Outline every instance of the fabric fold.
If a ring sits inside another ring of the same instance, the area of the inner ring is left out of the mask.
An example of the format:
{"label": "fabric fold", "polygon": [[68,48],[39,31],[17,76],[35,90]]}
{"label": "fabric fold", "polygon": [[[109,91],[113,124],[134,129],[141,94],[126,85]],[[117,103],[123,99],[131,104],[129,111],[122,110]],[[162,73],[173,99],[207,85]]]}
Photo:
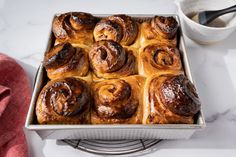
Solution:
{"label": "fabric fold", "polygon": [[0,118],[1,116],[10,100],[10,89],[7,87],[0,85]]}
{"label": "fabric fold", "polygon": [[28,149],[26,140],[23,129],[31,97],[31,89],[29,81],[27,76],[25,72],[21,66],[13,59],[5,55],[0,53],[0,157],[28,157]]}

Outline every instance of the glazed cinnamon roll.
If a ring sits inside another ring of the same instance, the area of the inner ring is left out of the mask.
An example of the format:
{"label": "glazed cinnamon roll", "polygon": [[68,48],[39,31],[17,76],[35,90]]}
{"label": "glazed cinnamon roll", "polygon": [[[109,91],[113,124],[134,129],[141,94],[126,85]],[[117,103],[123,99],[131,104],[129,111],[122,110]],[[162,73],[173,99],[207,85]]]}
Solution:
{"label": "glazed cinnamon roll", "polygon": [[155,16],[151,21],[149,21],[142,23],[141,28],[141,34],[140,39],[139,39],[141,43],[140,42],[141,47],[146,47],[147,45],[154,44],[162,44],[174,47],[176,47],[177,43],[177,36],[178,24],[176,20],[172,17]]}
{"label": "glazed cinnamon roll", "polygon": [[119,43],[124,46],[127,46],[133,44],[137,36],[138,32],[138,25],[130,16],[124,15],[113,15],[101,20],[101,21],[97,23],[94,29],[94,35],[95,41],[108,40],[112,40]]}
{"label": "glazed cinnamon roll", "polygon": [[79,77],[84,77],[88,75],[89,69],[89,65],[88,54],[82,48],[78,47],[74,47],[69,43],[61,43],[52,48],[49,52],[46,52],[44,59],[44,66],[47,72],[48,77],[51,79],[55,79],[59,78],[72,76]]}
{"label": "glazed cinnamon roll", "polygon": [[56,43],[64,42],[68,42],[73,44],[74,45],[80,45],[78,46],[84,45],[91,46],[93,42],[93,29],[97,22],[97,18],[88,13],[78,12],[70,12],[68,13],[62,14],[54,18],[52,26],[52,30],[56,38]]}
{"label": "glazed cinnamon roll", "polygon": [[93,87],[94,101],[94,105],[92,106],[91,117],[91,123],[94,124],[142,124],[142,91],[144,83],[144,78],[138,75],[134,75],[120,79],[115,79],[107,80],[100,82],[96,83]]}
{"label": "glazed cinnamon roll", "polygon": [[91,50],[89,54],[89,58],[91,67],[95,75],[93,76],[94,80],[101,78],[118,78],[127,76],[138,73],[137,72],[137,66],[136,62],[135,57],[132,52],[124,48],[119,44],[113,41],[109,40],[105,41],[99,41],[95,43]]}
{"label": "glazed cinnamon roll", "polygon": [[181,60],[179,52],[177,48],[173,48],[168,46],[155,44],[156,45],[150,45],[144,48],[142,52],[140,52],[139,57],[139,74],[143,76],[150,76],[154,74],[160,74],[158,75],[170,73],[171,74],[176,74],[183,73]]}
{"label": "glazed cinnamon roll", "polygon": [[40,93],[36,105],[36,113],[37,119],[39,124],[86,124],[90,123],[90,111],[89,113],[90,107],[91,97],[90,90],[88,84],[84,80],[78,79],[71,77],[68,78],[53,80],[47,83]]}
{"label": "glazed cinnamon roll", "polygon": [[164,75],[158,76],[153,76],[148,78],[145,84],[144,91],[144,113],[143,124],[160,124],[177,123],[181,123],[192,124],[194,121],[193,116],[199,112],[200,108],[200,102],[197,94],[193,84],[183,75],[173,75],[168,74]]}

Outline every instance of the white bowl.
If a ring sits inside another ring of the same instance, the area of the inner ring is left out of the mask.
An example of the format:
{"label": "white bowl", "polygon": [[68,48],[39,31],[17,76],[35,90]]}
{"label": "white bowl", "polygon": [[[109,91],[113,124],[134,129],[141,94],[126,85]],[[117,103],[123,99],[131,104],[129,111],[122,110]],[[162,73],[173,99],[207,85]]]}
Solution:
{"label": "white bowl", "polygon": [[210,44],[218,42],[223,40],[229,36],[236,28],[236,13],[232,13],[226,14],[220,17],[219,18],[227,25],[224,27],[210,27],[199,24],[195,22],[185,15],[191,14],[190,13],[203,11],[208,10],[217,10],[226,8],[232,6],[236,4],[236,0],[176,0],[175,2],[177,6],[182,28],[183,28],[183,32],[191,39],[201,44]]}

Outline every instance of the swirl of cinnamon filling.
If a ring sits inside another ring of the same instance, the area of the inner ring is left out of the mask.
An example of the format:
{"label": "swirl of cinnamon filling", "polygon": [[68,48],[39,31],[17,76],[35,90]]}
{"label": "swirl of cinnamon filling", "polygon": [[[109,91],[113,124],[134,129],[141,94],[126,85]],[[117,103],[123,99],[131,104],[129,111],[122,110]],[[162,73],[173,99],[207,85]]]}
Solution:
{"label": "swirl of cinnamon filling", "polygon": [[78,12],[71,12],[63,14],[62,14],[54,18],[52,26],[52,30],[54,34],[58,41],[63,42],[79,43],[81,42],[83,43],[93,42],[93,37],[92,33],[93,29],[97,22],[97,20],[95,17],[88,13]]}
{"label": "swirl of cinnamon filling", "polygon": [[172,75],[166,74],[168,75],[154,76],[148,80],[148,86],[147,94],[148,98],[146,104],[148,104],[149,109],[149,115],[146,123],[193,123],[193,116],[199,112],[200,108],[200,102],[197,94],[193,84],[183,75]]}
{"label": "swirl of cinnamon filling", "polygon": [[119,118],[123,119],[125,118],[129,118],[136,112],[138,105],[138,100],[132,96],[132,92],[131,87],[126,81],[119,79],[113,79],[115,80],[110,80],[102,82],[99,83],[95,85],[94,89],[95,97],[95,102],[94,107],[99,117],[106,118]]}
{"label": "swirl of cinnamon filling", "polygon": [[36,109],[36,113],[39,124],[52,123],[68,123],[72,124],[83,123],[88,123],[89,119],[88,120],[88,116],[90,105],[90,93],[89,88],[86,82],[82,80],[71,77],[67,78],[59,79],[48,82],[46,86],[42,90],[39,95],[37,102]]}
{"label": "swirl of cinnamon filling", "polygon": [[45,54],[44,61],[44,66],[46,69],[48,76],[50,79],[54,79],[62,77],[77,76],[86,76],[88,72],[89,68],[89,64],[88,57],[87,53],[81,48],[77,47],[73,47],[70,43],[61,43],[52,48],[50,51]]}
{"label": "swirl of cinnamon filling", "polygon": [[123,76],[127,76],[135,73],[136,72],[135,67],[135,58],[131,51],[125,50],[122,46],[115,42],[110,40],[106,41],[98,41],[92,48],[89,54],[89,56],[90,64],[93,70],[97,77],[104,78],[118,78]]}
{"label": "swirl of cinnamon filling", "polygon": [[163,37],[169,39],[173,39],[171,38],[175,37],[178,27],[178,24],[176,20],[172,17],[155,16],[152,20],[151,23],[151,25],[158,33],[159,34]]}
{"label": "swirl of cinnamon filling", "polygon": [[94,29],[94,37],[96,41],[105,40],[112,40],[117,42],[123,45],[127,46],[133,44],[137,36],[138,32],[138,26],[136,22],[129,16],[125,15],[113,15],[101,20],[102,21],[98,22]]}
{"label": "swirl of cinnamon filling", "polygon": [[163,45],[154,44],[146,47],[144,49],[140,54],[140,60],[139,58],[140,65],[139,63],[140,68],[139,69],[144,71],[140,72],[145,76],[154,75],[152,74],[156,74],[173,73],[171,74],[183,73],[182,69],[182,65],[180,55],[178,49],[176,48],[171,47]]}

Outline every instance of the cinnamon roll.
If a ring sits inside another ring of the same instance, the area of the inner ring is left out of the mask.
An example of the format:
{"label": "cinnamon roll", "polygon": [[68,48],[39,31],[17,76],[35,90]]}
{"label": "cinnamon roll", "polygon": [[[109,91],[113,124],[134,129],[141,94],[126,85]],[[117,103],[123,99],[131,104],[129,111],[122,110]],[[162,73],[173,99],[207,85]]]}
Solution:
{"label": "cinnamon roll", "polygon": [[140,52],[139,57],[139,74],[143,76],[150,76],[154,74],[168,74],[166,73],[174,74],[183,73],[181,60],[179,52],[177,48],[173,48],[168,46],[163,45],[153,44],[154,45],[150,45],[144,48],[142,52]]}
{"label": "cinnamon roll", "polygon": [[56,43],[67,42],[71,43],[75,46],[79,46],[83,45],[90,46],[93,44],[93,30],[98,20],[95,17],[88,13],[78,12],[70,12],[68,13],[62,14],[54,18],[52,26],[52,30],[56,38]]}
{"label": "cinnamon roll", "polygon": [[142,124],[142,91],[145,79],[143,77],[136,75],[118,79],[113,79],[95,83],[93,87],[92,86],[94,97],[94,103],[92,107],[91,114],[91,123],[94,124]]}
{"label": "cinnamon roll", "polygon": [[39,124],[86,124],[90,123],[90,109],[91,97],[90,90],[88,84],[84,80],[78,79],[71,77],[61,79],[53,80],[47,83],[40,93],[36,105],[36,113],[37,119]]}
{"label": "cinnamon roll", "polygon": [[143,124],[160,124],[177,123],[181,123],[192,124],[194,121],[193,116],[199,112],[200,108],[200,102],[197,94],[193,84],[183,75],[173,75],[168,74],[164,75],[158,76],[153,76],[148,78],[145,84],[144,91],[144,113]]}
{"label": "cinnamon roll", "polygon": [[99,22],[96,25],[94,29],[94,35],[95,41],[108,40],[112,40],[119,43],[124,46],[128,46],[132,44],[135,40],[137,36],[138,32],[138,25],[130,16],[124,15],[114,15],[103,19]]}
{"label": "cinnamon roll", "polygon": [[137,66],[135,57],[133,54],[133,52],[124,48],[119,44],[113,41],[109,40],[105,41],[99,41],[95,43],[91,50],[89,54],[89,58],[91,67],[95,75],[93,76],[94,80],[101,78],[109,78],[107,79],[114,78],[118,78],[127,76],[138,73],[137,72]]}
{"label": "cinnamon roll", "polygon": [[147,45],[154,44],[162,44],[174,47],[178,46],[177,45],[177,36],[178,24],[176,20],[172,17],[155,16],[151,21],[149,21],[142,23],[141,28],[141,34],[140,39],[139,39],[141,43],[140,42],[141,47],[146,47]]}
{"label": "cinnamon roll", "polygon": [[72,76],[79,77],[84,77],[88,76],[89,70],[89,65],[88,54],[82,48],[78,47],[74,47],[69,43],[61,43],[52,48],[49,52],[46,52],[44,59],[44,66],[47,72],[48,77],[51,79],[55,79],[59,78]]}

